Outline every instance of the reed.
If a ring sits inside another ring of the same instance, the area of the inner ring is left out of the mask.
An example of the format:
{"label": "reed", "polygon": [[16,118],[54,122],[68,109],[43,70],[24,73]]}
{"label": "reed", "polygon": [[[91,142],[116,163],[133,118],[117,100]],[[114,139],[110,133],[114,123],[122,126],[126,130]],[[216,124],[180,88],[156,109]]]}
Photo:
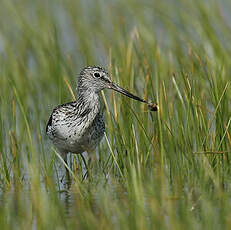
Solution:
{"label": "reed", "polygon": [[[230,59],[231,43],[229,15],[231,5],[229,1],[175,1],[141,1],[137,0],[121,1],[62,1],[28,0],[14,1],[2,0],[0,10],[0,221],[1,229],[181,229],[229,229],[231,217],[230,154],[231,148],[231,114]],[[96,151],[96,157],[89,170],[92,177],[86,177],[85,165],[81,156],[70,156],[68,160],[72,175],[72,184],[65,184],[63,165],[45,134],[45,126],[53,107],[58,104],[71,101],[74,96],[77,75],[82,68],[89,65],[97,65],[106,67],[111,74],[114,82],[145,99],[158,103],[159,109],[157,113],[150,112],[147,106],[105,90],[102,96],[105,106],[106,136]]]}

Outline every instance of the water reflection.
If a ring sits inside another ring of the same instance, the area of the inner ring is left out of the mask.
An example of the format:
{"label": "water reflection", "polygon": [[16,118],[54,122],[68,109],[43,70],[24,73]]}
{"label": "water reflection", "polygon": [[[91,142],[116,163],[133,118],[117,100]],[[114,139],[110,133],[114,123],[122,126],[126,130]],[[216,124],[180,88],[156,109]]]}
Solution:
{"label": "water reflection", "polygon": [[[70,154],[68,154],[67,161],[68,166],[69,166],[72,171],[73,172],[68,171],[65,166],[60,162],[59,161],[58,172],[57,184],[59,184],[59,188],[60,198],[61,202],[63,202],[65,209],[65,214],[69,217],[73,215],[72,209],[74,205],[74,201],[79,194],[78,193],[73,191],[72,185],[76,182],[75,179],[82,181],[87,180],[89,173],[87,166],[89,163],[89,158],[87,153],[83,153],[82,157],[76,155]],[[75,178],[72,177],[75,176]]]}

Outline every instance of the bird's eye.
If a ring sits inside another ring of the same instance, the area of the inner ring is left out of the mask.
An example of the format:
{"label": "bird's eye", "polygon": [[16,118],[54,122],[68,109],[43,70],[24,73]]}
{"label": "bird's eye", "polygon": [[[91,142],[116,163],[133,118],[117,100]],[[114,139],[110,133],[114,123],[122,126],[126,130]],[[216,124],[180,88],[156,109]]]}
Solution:
{"label": "bird's eye", "polygon": [[97,71],[95,74],[94,72],[94,77],[99,78],[100,76],[100,75]]}

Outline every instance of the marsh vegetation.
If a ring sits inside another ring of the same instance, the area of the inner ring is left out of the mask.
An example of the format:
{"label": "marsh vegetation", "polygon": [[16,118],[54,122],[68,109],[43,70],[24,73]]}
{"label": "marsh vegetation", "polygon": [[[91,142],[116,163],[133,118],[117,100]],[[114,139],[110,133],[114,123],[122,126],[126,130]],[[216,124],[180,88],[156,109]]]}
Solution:
{"label": "marsh vegetation", "polygon": [[[1,229],[180,229],[230,229],[231,221],[231,171],[230,166],[231,124],[231,32],[230,1],[168,0],[161,1],[117,0],[106,1],[74,0],[63,1],[27,0],[2,0],[0,10],[0,223]],[[90,168],[90,177],[85,176],[86,171],[83,160],[80,155],[69,156],[69,165],[73,173],[70,186],[66,187],[63,166],[45,134],[46,124],[55,105],[73,100],[78,73],[86,65],[98,65],[107,68],[115,82],[142,97],[158,103],[159,111],[155,113],[149,111],[146,105],[139,103],[107,90],[102,95],[106,125],[106,136],[96,150],[96,158]]]}

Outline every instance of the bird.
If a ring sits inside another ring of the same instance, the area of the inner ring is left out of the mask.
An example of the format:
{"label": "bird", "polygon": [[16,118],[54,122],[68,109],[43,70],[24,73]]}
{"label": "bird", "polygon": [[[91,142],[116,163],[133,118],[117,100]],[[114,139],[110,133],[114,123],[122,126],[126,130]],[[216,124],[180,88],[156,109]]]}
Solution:
{"label": "bird", "polygon": [[69,153],[81,154],[85,151],[89,153],[95,150],[95,149],[102,139],[105,131],[105,124],[101,107],[102,107],[100,99],[100,91],[106,88],[111,89],[131,98],[147,104],[151,111],[157,111],[157,105],[136,96],[119,86],[112,81],[108,72],[104,68],[97,66],[87,66],[81,71],[78,78],[77,91],[77,96],[75,101],[69,102],[55,107],[46,126],[46,134],[56,147],[63,158],[66,162],[68,152]]}

